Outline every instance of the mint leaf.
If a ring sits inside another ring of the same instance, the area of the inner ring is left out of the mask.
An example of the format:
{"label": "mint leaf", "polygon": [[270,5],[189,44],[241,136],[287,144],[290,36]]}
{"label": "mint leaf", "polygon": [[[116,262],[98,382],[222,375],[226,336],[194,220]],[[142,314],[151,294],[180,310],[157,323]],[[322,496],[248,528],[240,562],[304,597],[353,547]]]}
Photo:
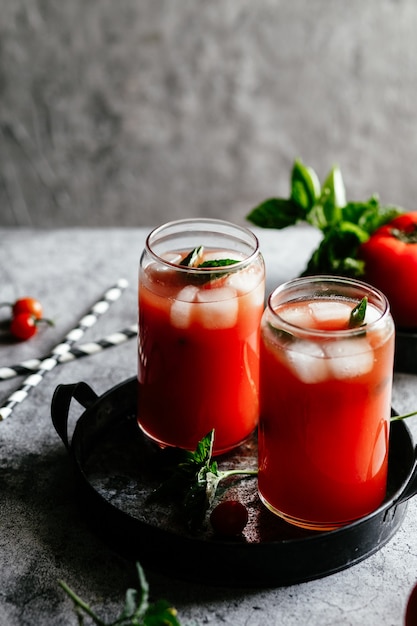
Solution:
{"label": "mint leaf", "polygon": [[150,499],[169,498],[179,501],[190,530],[195,530],[201,523],[209,503],[206,496],[206,490],[205,477],[208,472],[217,473],[217,463],[211,460],[214,438],[214,429],[199,441],[194,452],[177,449],[169,453],[177,452],[177,458],[170,470],[170,476],[151,494]]}
{"label": "mint leaf", "polygon": [[265,228],[271,228],[282,229],[295,224],[299,220],[305,219],[305,211],[297,204],[290,199],[270,198],[263,202],[255,208],[248,214],[247,219],[255,225]]}
{"label": "mint leaf", "polygon": [[[230,266],[240,262],[238,260],[230,259],[217,259],[215,260],[208,260],[198,265],[198,268],[220,268]],[[203,276],[199,274],[198,281],[199,283],[203,282],[206,283],[223,277],[230,274],[230,272],[208,272]]]}
{"label": "mint leaf", "polygon": [[188,464],[194,464],[208,466],[210,462],[212,454],[214,443],[214,429],[199,441],[194,452],[190,452],[186,451],[187,458]]}
{"label": "mint leaf", "polygon": [[349,325],[348,323],[349,328],[356,328],[364,325],[365,315],[366,317],[367,301],[368,303],[367,297],[363,297],[360,301],[352,310],[349,319]]}
{"label": "mint leaf", "polygon": [[[215,433],[214,429],[199,441],[194,452],[176,449],[178,459],[170,469],[170,476],[151,494],[150,499],[170,498],[179,502],[187,524],[191,532],[195,532],[204,520],[205,513],[215,498],[217,488],[220,481],[233,475],[257,475],[257,470],[242,469],[230,470],[219,470],[217,462],[212,460],[212,454]],[[164,452],[162,450],[161,459]]]}
{"label": "mint leaf", "polygon": [[240,261],[236,260],[227,258],[225,259],[208,260],[201,263],[196,267],[201,268],[223,267],[227,266],[232,265],[237,263]]}
{"label": "mint leaf", "polygon": [[[202,245],[195,248],[183,258],[179,265],[186,267],[191,267],[199,269],[210,268],[221,268],[239,263],[239,260],[229,259],[231,258],[209,260],[199,263],[198,262],[202,258],[204,249]],[[207,272],[204,276],[200,275],[194,276],[193,280],[197,283],[206,282],[214,279],[224,274]]]}

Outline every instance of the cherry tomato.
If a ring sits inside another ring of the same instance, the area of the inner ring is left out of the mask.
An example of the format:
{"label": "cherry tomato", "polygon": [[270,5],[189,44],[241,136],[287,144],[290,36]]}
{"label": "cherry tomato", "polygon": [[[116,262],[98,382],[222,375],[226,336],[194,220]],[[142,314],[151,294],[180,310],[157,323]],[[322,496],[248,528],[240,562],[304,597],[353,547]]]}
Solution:
{"label": "cherry tomato", "polygon": [[403,214],[376,230],[371,236],[369,240],[360,246],[359,257],[365,261],[365,271],[364,280],[381,290],[388,299],[393,317],[398,327],[409,328],[417,328],[417,291],[415,284],[417,273],[417,211]]}
{"label": "cherry tomato", "polygon": [[16,300],[12,307],[12,315],[16,316],[21,313],[29,313],[33,315],[37,319],[41,319],[43,314],[43,310],[42,306],[39,301],[34,298],[28,297],[24,297]]}
{"label": "cherry tomato", "polygon": [[210,517],[210,521],[214,531],[217,534],[226,537],[233,537],[241,534],[248,521],[248,512],[245,506],[237,500],[226,500],[216,506],[211,513]]}
{"label": "cherry tomato", "polygon": [[408,601],[406,609],[405,618],[405,626],[417,626],[417,583],[411,591]]}
{"label": "cherry tomato", "polygon": [[10,331],[13,336],[21,340],[26,340],[36,334],[37,330],[37,318],[30,313],[22,312],[13,317],[10,326]]}

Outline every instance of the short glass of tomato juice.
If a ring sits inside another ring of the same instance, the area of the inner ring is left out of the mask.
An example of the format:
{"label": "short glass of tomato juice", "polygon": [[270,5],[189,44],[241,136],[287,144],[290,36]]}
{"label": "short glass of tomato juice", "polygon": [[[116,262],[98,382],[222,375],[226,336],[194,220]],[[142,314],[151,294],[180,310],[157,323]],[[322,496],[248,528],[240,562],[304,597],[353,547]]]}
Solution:
{"label": "short glass of tomato juice", "polygon": [[259,415],[259,362],[260,322],[264,308],[265,288],[264,263],[256,236],[248,229],[222,220],[196,218],[174,221],[160,226],[149,234],[141,257],[139,275],[138,392],[138,425],[149,438],[163,447],[172,446],[194,451],[199,440],[215,429],[213,454],[220,454],[239,446],[256,429]]}
{"label": "short glass of tomato juice", "polygon": [[[386,297],[378,290],[360,281],[327,276],[315,276],[295,279],[280,286],[270,295],[261,323],[259,454],[258,488],[261,500],[273,512],[294,525],[314,530],[331,530],[352,522],[376,509],[383,502],[386,492],[394,346],[394,326]],[[354,322],[355,312],[367,301],[365,319]]]}

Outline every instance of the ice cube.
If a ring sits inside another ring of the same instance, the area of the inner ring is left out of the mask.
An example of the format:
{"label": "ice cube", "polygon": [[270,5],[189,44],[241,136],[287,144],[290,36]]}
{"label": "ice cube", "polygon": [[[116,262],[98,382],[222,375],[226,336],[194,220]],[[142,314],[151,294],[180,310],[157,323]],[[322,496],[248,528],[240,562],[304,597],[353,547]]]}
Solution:
{"label": "ice cube", "polygon": [[286,354],[288,363],[293,372],[302,382],[310,384],[318,383],[327,379],[329,374],[328,371],[327,360],[324,352],[321,346],[317,343],[305,340],[297,340],[292,345],[292,350],[287,349]]}
{"label": "ice cube", "polygon": [[322,301],[317,301],[309,303],[309,307],[314,318],[318,322],[330,322],[339,320],[343,323],[344,321],[348,322],[352,311],[352,307],[348,302],[324,300]]}
{"label": "ice cube", "polygon": [[[161,258],[168,263],[178,265],[184,256],[179,253],[173,252],[168,252],[161,254]],[[154,268],[155,276],[157,272],[158,273],[163,274],[168,272],[172,272],[174,270],[169,265],[165,265],[161,263],[154,263]],[[162,279],[162,276],[159,278]]]}
{"label": "ice cube", "polygon": [[293,306],[289,306],[278,309],[277,313],[283,320],[298,327],[303,328],[312,328],[312,323],[311,312],[308,306],[302,305],[299,306],[295,305]]}
{"label": "ice cube", "polygon": [[365,318],[364,320],[365,324],[370,324],[375,322],[379,320],[381,316],[381,314],[379,310],[368,302],[366,310]]}
{"label": "ice cube", "polygon": [[197,302],[208,302],[210,303],[232,299],[235,299],[237,296],[236,290],[229,287],[217,287],[219,288],[204,289],[200,290],[197,295]]}
{"label": "ice cube", "polygon": [[265,301],[265,286],[263,280],[257,287],[257,288],[247,295],[247,296],[250,301],[250,305],[255,307],[262,306],[263,308]]}
{"label": "ice cube", "polygon": [[228,328],[232,327],[236,324],[238,315],[238,301],[236,291],[227,286],[214,289],[203,289],[199,291],[197,295],[198,309],[198,318],[201,324],[206,328],[216,329]]}
{"label": "ice cube", "polygon": [[329,361],[329,368],[333,376],[338,379],[352,378],[366,374],[372,370],[374,361],[374,351],[365,337],[356,337],[351,339],[340,339],[326,344],[325,351]]}
{"label": "ice cube", "polygon": [[208,250],[204,249],[204,262],[207,261],[226,259],[231,259],[239,261],[243,260],[244,258],[241,254],[235,251],[215,250]]}
{"label": "ice cube", "polygon": [[245,306],[263,306],[265,298],[265,290],[264,283],[259,272],[248,269],[231,274],[226,279],[225,284],[233,288],[237,291],[238,296],[245,296]]}
{"label": "ice cube", "polygon": [[250,268],[235,272],[228,275],[226,281],[226,285],[233,287],[237,291],[239,295],[247,293],[254,290],[258,285],[261,279],[260,273],[253,270],[252,272]]}
{"label": "ice cube", "polygon": [[181,290],[177,295],[175,300],[173,301],[170,312],[170,320],[173,327],[180,328],[187,328],[190,324],[194,303],[198,290],[197,286],[188,285]]}
{"label": "ice cube", "polygon": [[168,252],[161,254],[161,258],[166,261],[173,264],[177,264],[180,262],[184,255],[181,254],[177,252]]}

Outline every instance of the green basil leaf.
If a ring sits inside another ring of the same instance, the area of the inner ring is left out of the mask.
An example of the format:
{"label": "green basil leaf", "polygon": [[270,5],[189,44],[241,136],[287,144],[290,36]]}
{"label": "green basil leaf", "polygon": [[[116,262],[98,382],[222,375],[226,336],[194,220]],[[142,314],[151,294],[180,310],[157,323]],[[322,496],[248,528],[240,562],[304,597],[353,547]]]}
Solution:
{"label": "green basil leaf", "polygon": [[348,202],[342,210],[342,219],[353,223],[365,225],[375,217],[379,212],[379,202],[377,197],[375,195],[367,201],[361,202]]}
{"label": "green basil leaf", "polygon": [[317,204],[310,212],[308,216],[309,223],[323,231],[327,228],[338,223],[342,218],[342,208],[346,203],[346,195],[345,188],[341,172],[339,168],[334,166],[328,175],[323,185],[320,197]]}
{"label": "green basil leaf", "polygon": [[367,303],[368,302],[367,297],[363,297],[360,301],[352,310],[350,315],[349,322],[349,328],[356,328],[364,325],[365,315],[366,315]]}
{"label": "green basil leaf", "polygon": [[325,273],[337,275],[345,275],[357,277],[363,274],[364,268],[364,263],[357,258],[357,252],[360,245],[369,238],[368,234],[359,227],[349,222],[342,222],[327,231],[319,246],[313,253],[302,275],[309,275],[321,273]]}
{"label": "green basil leaf", "polygon": [[342,210],[342,220],[354,223],[370,235],[378,228],[384,224],[389,222],[396,217],[404,212],[400,207],[392,205],[381,206],[377,195],[373,195],[367,202],[349,202]]}
{"label": "green basil leaf", "polygon": [[222,259],[208,260],[201,263],[196,267],[201,268],[223,267],[239,263],[239,261],[237,260],[226,258],[227,259]]}
{"label": "green basil leaf", "polygon": [[324,232],[335,222],[337,222],[337,217],[335,214],[336,210],[338,214],[339,210],[335,207],[331,208],[329,204],[327,208],[322,204],[315,204],[309,212],[307,218],[308,223],[315,227]]}
{"label": "green basil leaf", "polygon": [[358,243],[362,243],[366,242],[369,238],[369,234],[364,229],[357,225],[348,221],[342,221],[336,226],[335,230],[340,232],[341,236],[347,238],[348,236],[352,237],[353,242],[355,237]]}
{"label": "green basil leaf", "polygon": [[384,206],[378,205],[378,210],[364,212],[358,224],[370,234],[371,234],[381,226],[393,220],[394,218],[403,213],[403,210],[398,207],[392,206]]}
{"label": "green basil leaf", "polygon": [[319,246],[313,253],[302,276],[320,273],[327,273],[359,277],[364,274],[364,262],[358,258],[359,247],[378,228],[404,212],[402,208],[393,205],[381,206],[377,195],[372,196],[367,202],[346,202],[346,192],[340,168],[334,165],[321,187],[316,174],[312,168],[304,165],[300,160],[295,160],[291,175],[291,194],[289,199],[268,199],[251,212],[247,218],[258,226],[281,229],[303,220],[323,232],[324,236]]}
{"label": "green basil leaf", "polygon": [[299,206],[291,200],[287,199],[271,198],[263,202],[255,208],[248,214],[247,219],[258,227],[282,229],[294,224],[305,217],[305,212],[301,210]]}
{"label": "green basil leaf", "polygon": [[320,201],[324,204],[330,204],[335,207],[341,208],[346,205],[346,191],[341,171],[338,166],[334,166],[329,173],[322,187],[322,194]]}
{"label": "green basil leaf", "polygon": [[312,168],[305,166],[301,161],[296,160],[293,167],[291,179],[291,200],[305,211],[309,211],[316,203],[320,195],[320,184],[317,175]]}
{"label": "green basil leaf", "polygon": [[[206,284],[217,279],[225,276],[234,270],[228,271],[206,271],[193,274],[189,272],[186,278],[187,282],[198,285]],[[238,260],[227,258],[221,259],[213,259],[205,261],[197,265],[195,264],[191,267],[198,269],[205,269],[209,270],[211,268],[223,268],[234,265],[240,262],[240,260]]]}

